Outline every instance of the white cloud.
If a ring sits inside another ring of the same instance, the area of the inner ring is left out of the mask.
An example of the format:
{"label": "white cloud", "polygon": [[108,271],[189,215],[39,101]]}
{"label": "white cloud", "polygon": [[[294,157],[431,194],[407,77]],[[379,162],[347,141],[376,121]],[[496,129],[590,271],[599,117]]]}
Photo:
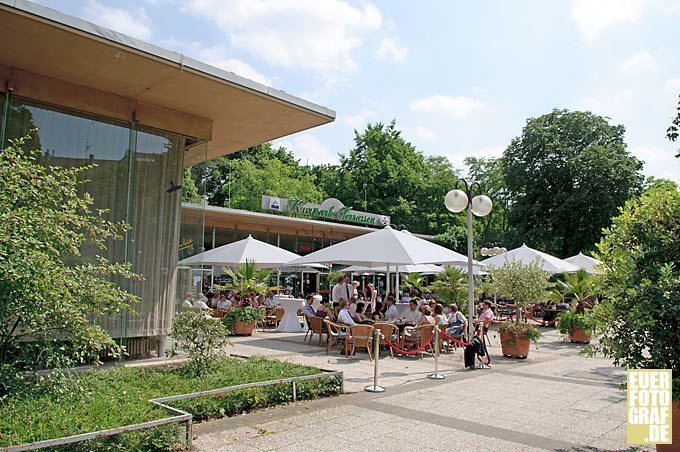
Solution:
{"label": "white cloud", "polygon": [[677,151],[671,146],[667,147],[643,146],[633,146],[630,147],[631,153],[640,159],[645,162],[643,173],[647,175],[652,175],[657,178],[663,178],[675,181],[680,183],[680,159],[673,157]]}
{"label": "white cloud", "polygon": [[464,161],[465,157],[490,158],[496,158],[502,156],[504,150],[507,147],[503,145],[489,145],[470,151],[463,150],[456,152],[449,152],[444,154],[451,162],[454,167],[460,169],[466,168]]}
{"label": "white cloud", "polygon": [[584,99],[576,105],[576,109],[590,111],[596,114],[610,117],[615,121],[622,121],[626,116],[630,109],[630,104],[638,97],[633,90],[627,88],[619,91],[603,93]]}
{"label": "white cloud", "polygon": [[394,37],[395,38],[384,38],[381,42],[376,54],[377,58],[392,60],[396,62],[403,62],[408,54],[408,48],[399,46],[398,38]]}
{"label": "white cloud", "polygon": [[339,160],[337,153],[332,152],[329,148],[312,135],[308,134],[299,135],[288,137],[279,141],[275,142],[275,144],[282,146],[291,151],[300,161],[303,165],[337,164]]}
{"label": "white cloud", "polygon": [[437,114],[457,119],[461,119],[465,118],[472,112],[487,106],[484,102],[468,97],[462,96],[454,97],[437,94],[424,98],[415,100],[411,102],[410,107],[413,111],[417,111]]}
{"label": "white cloud", "polygon": [[680,78],[673,78],[675,79],[670,79],[665,81],[664,85],[665,89],[670,91],[679,92],[680,92]]}
{"label": "white cloud", "polygon": [[625,72],[637,72],[645,70],[653,70],[658,68],[657,62],[653,56],[649,51],[641,51],[631,56],[621,63],[621,70]]}
{"label": "white cloud", "polygon": [[645,2],[642,0],[573,0],[571,11],[573,19],[577,22],[582,36],[587,40],[591,40],[603,31],[618,24],[635,22],[639,20],[645,8]]}
{"label": "white cloud", "polygon": [[434,131],[430,129],[420,125],[418,125],[415,130],[415,136],[420,139],[426,141],[434,141],[438,139],[438,134]]}
{"label": "white cloud", "polygon": [[371,110],[363,110],[357,114],[344,116],[341,121],[343,122],[353,129],[359,130],[363,129],[370,119],[375,118],[375,113]]}
{"label": "white cloud", "polygon": [[151,36],[152,32],[149,26],[149,19],[143,7],[132,13],[117,8],[104,5],[95,0],[89,0],[84,8],[83,12],[86,19],[90,21],[124,34],[147,41]]}
{"label": "white cloud", "polygon": [[233,0],[227,4],[220,0],[193,0],[187,3],[186,9],[218,25],[226,35],[232,47],[246,51],[269,64],[287,67],[310,69],[330,75],[338,71],[350,71],[358,67],[352,52],[361,45],[364,34],[381,28],[382,18],[380,11],[367,1],[357,8],[341,0]]}

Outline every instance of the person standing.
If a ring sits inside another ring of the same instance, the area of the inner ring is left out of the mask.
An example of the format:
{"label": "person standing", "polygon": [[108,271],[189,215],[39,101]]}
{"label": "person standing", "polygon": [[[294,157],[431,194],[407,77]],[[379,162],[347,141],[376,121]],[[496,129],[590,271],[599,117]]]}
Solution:
{"label": "person standing", "polygon": [[349,300],[348,293],[345,282],[345,276],[341,276],[337,278],[337,283],[333,287],[331,291],[331,298],[334,303],[339,303],[341,299]]}

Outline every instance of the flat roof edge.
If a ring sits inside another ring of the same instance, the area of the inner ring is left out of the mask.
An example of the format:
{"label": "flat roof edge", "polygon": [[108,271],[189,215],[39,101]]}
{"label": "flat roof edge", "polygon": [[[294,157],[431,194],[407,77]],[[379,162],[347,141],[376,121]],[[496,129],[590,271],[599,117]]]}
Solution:
{"label": "flat roof edge", "polygon": [[219,80],[292,105],[315,113],[334,121],[336,117],[335,111],[285,92],[248,79],[231,72],[220,69],[178,53],[109,29],[45,6],[26,0],[0,0],[0,6],[5,6],[59,25],[68,27],[96,38],[105,40],[119,46],[127,47],[134,51],[148,54],[154,57],[211,77]]}

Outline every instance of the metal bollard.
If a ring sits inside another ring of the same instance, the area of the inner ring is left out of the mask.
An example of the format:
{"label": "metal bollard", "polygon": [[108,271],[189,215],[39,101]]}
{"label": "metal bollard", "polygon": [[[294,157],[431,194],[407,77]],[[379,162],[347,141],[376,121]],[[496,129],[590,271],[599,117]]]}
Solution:
{"label": "metal bollard", "polygon": [[293,402],[297,402],[297,394],[296,381],[292,381],[292,400]]}
{"label": "metal bollard", "polygon": [[380,348],[380,330],[376,329],[374,332],[374,374],[373,385],[365,386],[364,390],[368,392],[372,392],[376,393],[385,391],[384,387],[378,385],[378,367]]}
{"label": "metal bollard", "polygon": [[435,354],[434,358],[435,362],[435,368],[434,373],[427,376],[428,379],[433,379],[438,380],[443,379],[446,377],[442,374],[438,372],[438,361],[440,353],[439,334],[440,333],[438,325],[435,325],[434,335],[435,349]]}

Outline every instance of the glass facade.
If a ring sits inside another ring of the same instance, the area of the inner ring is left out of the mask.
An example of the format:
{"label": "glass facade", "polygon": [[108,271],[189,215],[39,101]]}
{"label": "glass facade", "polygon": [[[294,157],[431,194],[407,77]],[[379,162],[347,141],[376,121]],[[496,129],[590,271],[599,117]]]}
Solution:
{"label": "glass facade", "polygon": [[[129,123],[122,123],[46,105],[2,94],[4,110],[1,123],[3,146],[10,139],[30,135],[28,147],[41,150],[44,163],[66,167],[95,165],[82,174],[89,181],[81,187],[93,197],[95,209],[107,209],[111,221],[126,221],[132,226],[124,240],[110,242],[105,253],[98,249],[83,249],[83,257],[90,259],[99,254],[115,262],[131,262],[134,271],[144,276],[142,281],[121,281],[121,287],[141,297],[141,302],[134,307],[136,314],[129,315],[108,316],[96,320],[115,338],[161,336],[168,335],[179,296],[176,292],[181,286],[177,279],[177,260],[187,249],[180,251],[182,239],[191,238],[199,253],[203,246],[203,224],[194,225],[192,232],[181,228],[181,190],[167,192],[172,183],[182,184],[183,160],[187,144],[195,141],[182,136]],[[200,143],[202,147],[207,151],[206,143]]]}

